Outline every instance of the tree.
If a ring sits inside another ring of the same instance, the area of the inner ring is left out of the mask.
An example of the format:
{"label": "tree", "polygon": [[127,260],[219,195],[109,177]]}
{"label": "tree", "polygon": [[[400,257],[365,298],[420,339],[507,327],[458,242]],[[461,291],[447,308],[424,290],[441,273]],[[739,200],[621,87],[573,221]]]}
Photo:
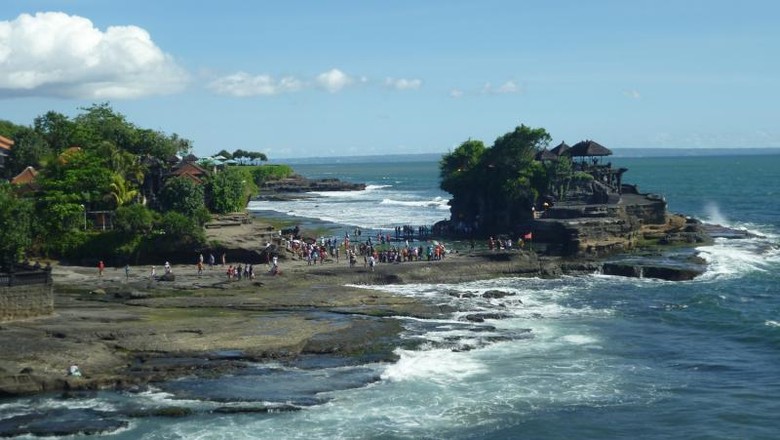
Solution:
{"label": "tree", "polygon": [[217,153],[217,156],[221,156],[225,158],[226,159],[232,159],[233,157],[233,155],[229,152],[227,150],[223,149]]}
{"label": "tree", "polygon": [[155,212],[150,210],[144,206],[139,204],[134,204],[130,205],[117,207],[114,224],[117,229],[128,234],[140,234],[144,235],[149,234],[152,230],[156,219]]}
{"label": "tree", "polygon": [[0,182],[0,267],[9,268],[21,258],[25,251],[30,246],[32,237],[31,228],[32,215],[33,211],[31,203],[27,200],[19,199],[14,195],[9,184]]}
{"label": "tree", "polygon": [[174,211],[192,217],[196,215],[204,206],[204,187],[185,177],[174,177],[167,180],[160,194],[160,200],[163,211]]}
{"label": "tree", "polygon": [[483,141],[471,140],[464,142],[452,152],[443,156],[439,165],[442,189],[449,192],[457,191],[465,185],[468,185],[473,178],[481,159],[485,151],[485,147]]}
{"label": "tree", "polygon": [[114,172],[105,166],[105,159],[94,152],[84,151],[79,151],[69,155],[67,159],[53,163],[46,167],[39,179],[43,191],[53,196],[59,194],[67,201],[84,204],[94,208],[98,207],[107,208],[108,204],[105,196],[111,192],[111,185]]}
{"label": "tree", "polygon": [[106,140],[118,148],[137,154],[138,150],[138,143],[137,128],[126,120],[125,116],[114,111],[108,103],[99,103],[86,108],[80,108],[85,112],[75,117],[74,122],[76,127],[75,134],[76,141],[78,145],[88,149],[96,148]]}
{"label": "tree", "polygon": [[179,212],[173,211],[169,211],[162,215],[160,222],[159,227],[166,236],[169,243],[176,243],[182,245],[197,244],[205,241],[205,235],[201,226],[192,218]]}
{"label": "tree", "polygon": [[75,144],[75,140],[76,124],[66,116],[58,112],[50,111],[45,114],[34,119],[34,130],[45,139],[49,146],[55,154],[58,154]]}
{"label": "tree", "polygon": [[23,126],[13,137],[14,145],[11,150],[8,165],[11,177],[17,174],[29,166],[39,169],[53,156],[53,151],[42,136],[32,129]]}
{"label": "tree", "polygon": [[13,139],[18,131],[28,127],[21,125],[19,125],[9,121],[0,119],[0,135],[1,135],[7,138]]}
{"label": "tree", "polygon": [[236,159],[241,158],[247,158],[251,160],[255,160],[258,159],[262,161],[268,161],[267,156],[263,153],[259,152],[245,151],[241,149],[236,149],[232,154],[232,158]]}
{"label": "tree", "polygon": [[112,177],[112,180],[110,184],[110,192],[108,195],[110,199],[114,202],[116,209],[133,201],[138,196],[139,192],[135,187],[120,174],[115,173]]}
{"label": "tree", "polygon": [[445,155],[440,163],[441,189],[452,193],[451,204],[452,219],[476,225],[479,229],[493,233],[512,230],[515,225],[531,216],[531,208],[539,194],[546,192],[549,186],[546,168],[534,159],[535,154],[549,144],[551,137],[544,129],[522,125],[499,137],[490,148],[485,148],[481,141],[467,140],[453,152]]}
{"label": "tree", "polygon": [[226,213],[240,211],[246,206],[245,181],[245,177],[241,171],[233,168],[229,168],[214,175],[209,179],[208,186],[208,206],[211,211],[217,213]]}

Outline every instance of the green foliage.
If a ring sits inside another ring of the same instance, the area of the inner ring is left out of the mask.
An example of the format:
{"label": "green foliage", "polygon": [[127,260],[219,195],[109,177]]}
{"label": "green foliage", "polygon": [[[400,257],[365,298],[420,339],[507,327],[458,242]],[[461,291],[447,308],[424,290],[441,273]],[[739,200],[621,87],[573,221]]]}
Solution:
{"label": "green foliage", "polygon": [[589,182],[594,180],[594,177],[590,174],[582,171],[578,171],[573,174],[573,178],[572,179],[573,181],[582,183],[583,182]]}
{"label": "green foliage", "polygon": [[15,138],[17,132],[28,127],[22,126],[24,125],[19,125],[9,121],[0,119],[0,135],[5,137],[11,139]]}
{"label": "green foliage", "polygon": [[476,225],[478,229],[494,233],[511,230],[516,224],[530,217],[530,208],[541,194],[546,193],[551,184],[551,177],[547,168],[541,163],[534,160],[535,154],[547,146],[552,138],[543,128],[532,128],[522,125],[499,137],[490,148],[485,148],[481,141],[469,140],[460,145],[456,150],[444,156],[440,163],[441,188],[453,195],[450,204],[453,218],[469,225]]}
{"label": "green foliage", "polygon": [[14,176],[29,166],[39,169],[53,157],[54,153],[52,149],[42,136],[32,129],[24,127],[16,131],[12,137],[15,143],[11,150],[8,165],[10,175]]}
{"label": "green foliage", "polygon": [[253,160],[258,159],[262,161],[268,161],[267,157],[264,153],[258,152],[245,151],[240,149],[236,149],[232,154],[232,158],[236,159],[241,158],[247,158]]}
{"label": "green foliage", "polygon": [[31,244],[32,234],[31,226],[33,211],[31,203],[25,200],[19,199],[13,194],[12,189],[7,183],[0,183],[0,267],[8,267],[18,261]]}
{"label": "green foliage", "polygon": [[205,243],[205,234],[202,227],[191,217],[175,211],[169,211],[162,215],[159,225],[159,229],[166,237],[166,241],[179,243],[184,245]]}
{"label": "green foliage", "polygon": [[163,160],[165,160],[177,154],[187,154],[191,149],[191,141],[181,138],[175,133],[169,136],[161,132],[147,129],[139,129],[137,132],[138,145],[136,146],[137,154],[142,155],[148,155]]}
{"label": "green foliage", "polygon": [[[0,134],[16,141],[8,161],[7,173],[17,173],[30,164],[39,169],[38,182],[40,189],[30,201],[19,201],[20,206],[27,206],[35,221],[26,223],[27,227],[4,228],[4,233],[18,232],[29,238],[24,247],[38,253],[56,257],[88,257],[98,248],[108,253],[104,257],[137,253],[146,238],[152,241],[156,231],[184,232],[184,241],[189,242],[200,240],[200,226],[211,217],[204,203],[204,188],[189,181],[179,186],[177,179],[172,179],[166,195],[167,209],[180,210],[185,221],[161,220],[156,213],[133,203],[140,198],[140,188],[148,171],[145,164],[156,164],[148,158],[158,158],[164,167],[155,169],[158,178],[166,172],[165,161],[175,154],[185,154],[191,150],[191,142],[175,134],[167,135],[158,131],[138,128],[105,102],[80,109],[82,113],[73,118],[51,111],[37,117],[30,128],[0,120]],[[114,209],[115,231],[99,231],[85,230],[85,212]],[[176,235],[163,235],[167,244],[174,247],[182,241]],[[7,214],[18,205],[2,199],[2,211]],[[8,237],[2,244],[10,248],[15,241]],[[19,212],[14,215],[22,222],[26,217]],[[79,151],[63,152],[74,146],[80,147]]]}
{"label": "green foliage", "polygon": [[110,207],[110,202],[106,201],[106,196],[110,194],[113,175],[112,171],[105,166],[105,160],[97,152],[81,151],[68,156],[67,161],[61,161],[46,168],[39,180],[45,192],[64,194],[66,199],[73,201],[78,201],[89,206],[93,209]]}
{"label": "green foliage", "polygon": [[35,132],[42,136],[46,141],[51,149],[57,154],[76,144],[75,135],[77,129],[75,123],[66,116],[53,111],[50,111],[45,114],[36,118],[33,125]]}
{"label": "green foliage", "polygon": [[452,193],[458,192],[466,188],[472,184],[480,173],[478,166],[486,149],[482,141],[468,140],[462,144],[452,152],[445,155],[440,162],[441,189]]}
{"label": "green foliage", "polygon": [[551,177],[550,192],[556,195],[559,200],[563,199],[568,191],[572,180],[572,174],[573,168],[571,158],[567,156],[560,156],[557,161],[552,161],[548,166],[548,172]]}
{"label": "green foliage", "polygon": [[122,206],[116,209],[114,223],[116,229],[126,234],[137,235],[149,235],[152,231],[157,217],[153,211],[140,204],[130,204],[132,205]]}
{"label": "green foliage", "polygon": [[210,177],[208,184],[208,207],[212,212],[221,214],[239,211],[245,208],[247,199],[245,188],[246,183],[244,173],[237,168],[228,168]]}
{"label": "green foliage", "polygon": [[228,152],[227,150],[223,149],[217,153],[217,156],[221,156],[225,158],[226,159],[232,159],[233,157],[232,153]]}
{"label": "green foliage", "polygon": [[260,188],[265,182],[270,181],[278,180],[292,176],[294,174],[294,170],[289,165],[273,164],[266,164],[264,165],[247,167],[251,174],[253,182]]}
{"label": "green foliage", "polygon": [[167,180],[160,194],[160,200],[163,211],[174,211],[191,217],[204,207],[204,188],[186,177],[174,177]]}
{"label": "green foliage", "polygon": [[134,151],[136,127],[127,122],[124,116],[114,111],[108,103],[101,103],[80,109],[84,111],[74,119],[75,128],[73,138],[74,144],[89,150],[95,149],[104,142],[108,142],[120,149]]}
{"label": "green foliage", "polygon": [[32,226],[35,239],[34,246],[36,252],[51,256],[60,256],[67,255],[74,249],[79,247],[85,240],[84,226],[85,222],[85,211],[86,207],[77,200],[71,200],[78,197],[57,191],[46,192],[44,197],[38,199],[35,205],[35,221]]}

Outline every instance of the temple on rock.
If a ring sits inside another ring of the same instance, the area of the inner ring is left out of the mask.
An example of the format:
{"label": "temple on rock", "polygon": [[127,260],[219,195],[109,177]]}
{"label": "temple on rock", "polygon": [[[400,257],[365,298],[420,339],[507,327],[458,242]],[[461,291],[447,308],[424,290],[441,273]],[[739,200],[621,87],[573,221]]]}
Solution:
{"label": "temple on rock", "polygon": [[540,198],[538,206],[533,207],[533,220],[522,226],[533,232],[534,240],[547,253],[557,255],[601,255],[633,248],[640,237],[640,231],[643,226],[667,224],[666,203],[662,196],[651,194],[640,194],[636,186],[623,183],[623,178],[626,168],[613,168],[611,162],[604,162],[605,158],[612,155],[612,151],[593,140],[584,140],[570,147],[563,142],[551,150],[543,150],[537,154],[536,161],[556,161],[566,157],[571,160],[571,179],[565,187]]}

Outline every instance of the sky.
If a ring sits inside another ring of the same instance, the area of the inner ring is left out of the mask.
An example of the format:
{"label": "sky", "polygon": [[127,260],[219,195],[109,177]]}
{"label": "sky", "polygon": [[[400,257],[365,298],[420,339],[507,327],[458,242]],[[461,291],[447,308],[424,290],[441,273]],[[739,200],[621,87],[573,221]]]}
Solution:
{"label": "sky", "polygon": [[199,157],[239,149],[266,153],[271,159],[309,157],[422,153],[447,153],[468,139],[480,139],[487,145],[521,124],[547,129],[556,143],[592,139],[609,148],[780,148],[780,2],[773,0],[477,0],[200,1],[196,0],[3,0],[0,10],[0,118],[24,125],[51,110],[73,117],[92,104],[106,102],[136,125],[188,138]]}

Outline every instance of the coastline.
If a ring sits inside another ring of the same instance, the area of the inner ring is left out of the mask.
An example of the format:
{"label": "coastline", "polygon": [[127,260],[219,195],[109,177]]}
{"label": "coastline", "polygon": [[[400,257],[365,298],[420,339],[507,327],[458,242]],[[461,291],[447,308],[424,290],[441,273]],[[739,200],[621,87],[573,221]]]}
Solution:
{"label": "coastline", "polygon": [[[187,375],[224,373],[241,368],[243,361],[290,360],[305,354],[325,354],[362,360],[393,360],[398,334],[403,330],[395,317],[435,318],[454,311],[408,298],[353,286],[395,283],[452,283],[501,276],[554,276],[557,270],[527,251],[491,252],[452,254],[440,261],[379,264],[373,272],[361,265],[350,269],[346,261],[326,261],[324,265],[308,266],[304,260],[281,259],[281,275],[271,276],[263,265],[256,268],[256,280],[228,281],[223,267],[207,268],[199,277],[195,265],[174,265],[175,282],[150,281],[148,267],[131,267],[129,278],[120,268],[108,268],[101,279],[94,267],[54,265],[55,313],[49,316],[2,323],[0,334],[0,396],[10,397],[44,392],[128,388]],[[80,378],[66,374],[70,365],[77,365],[83,374]]]}
{"label": "coastline", "polygon": [[[127,277],[124,268],[107,268],[102,278],[94,267],[53,265],[54,314],[31,319],[0,324],[0,398],[48,392],[107,389],[127,389],[189,375],[225,374],[242,368],[247,362],[292,361],[304,355],[327,355],[341,357],[349,362],[394,361],[403,329],[397,317],[428,319],[445,317],[458,310],[359,286],[408,283],[451,284],[500,277],[553,277],[593,273],[605,268],[603,259],[544,257],[530,250],[484,250],[479,247],[475,251],[452,250],[443,260],[377,264],[373,272],[361,263],[351,269],[346,259],[326,258],[325,263],[311,266],[288,251],[280,250],[281,275],[271,276],[268,265],[255,265],[256,280],[228,281],[225,266],[205,267],[201,276],[197,272],[197,253],[193,253],[193,264],[172,264],[175,281],[151,280],[151,266],[131,267]],[[231,226],[207,228],[208,239],[228,248],[226,265],[243,264],[241,258],[277,240],[280,232],[256,217],[250,222],[231,222]],[[76,377],[67,374],[70,365],[77,365],[84,375]],[[633,263],[616,270],[629,273]],[[157,266],[157,274],[162,274],[163,260]]]}

